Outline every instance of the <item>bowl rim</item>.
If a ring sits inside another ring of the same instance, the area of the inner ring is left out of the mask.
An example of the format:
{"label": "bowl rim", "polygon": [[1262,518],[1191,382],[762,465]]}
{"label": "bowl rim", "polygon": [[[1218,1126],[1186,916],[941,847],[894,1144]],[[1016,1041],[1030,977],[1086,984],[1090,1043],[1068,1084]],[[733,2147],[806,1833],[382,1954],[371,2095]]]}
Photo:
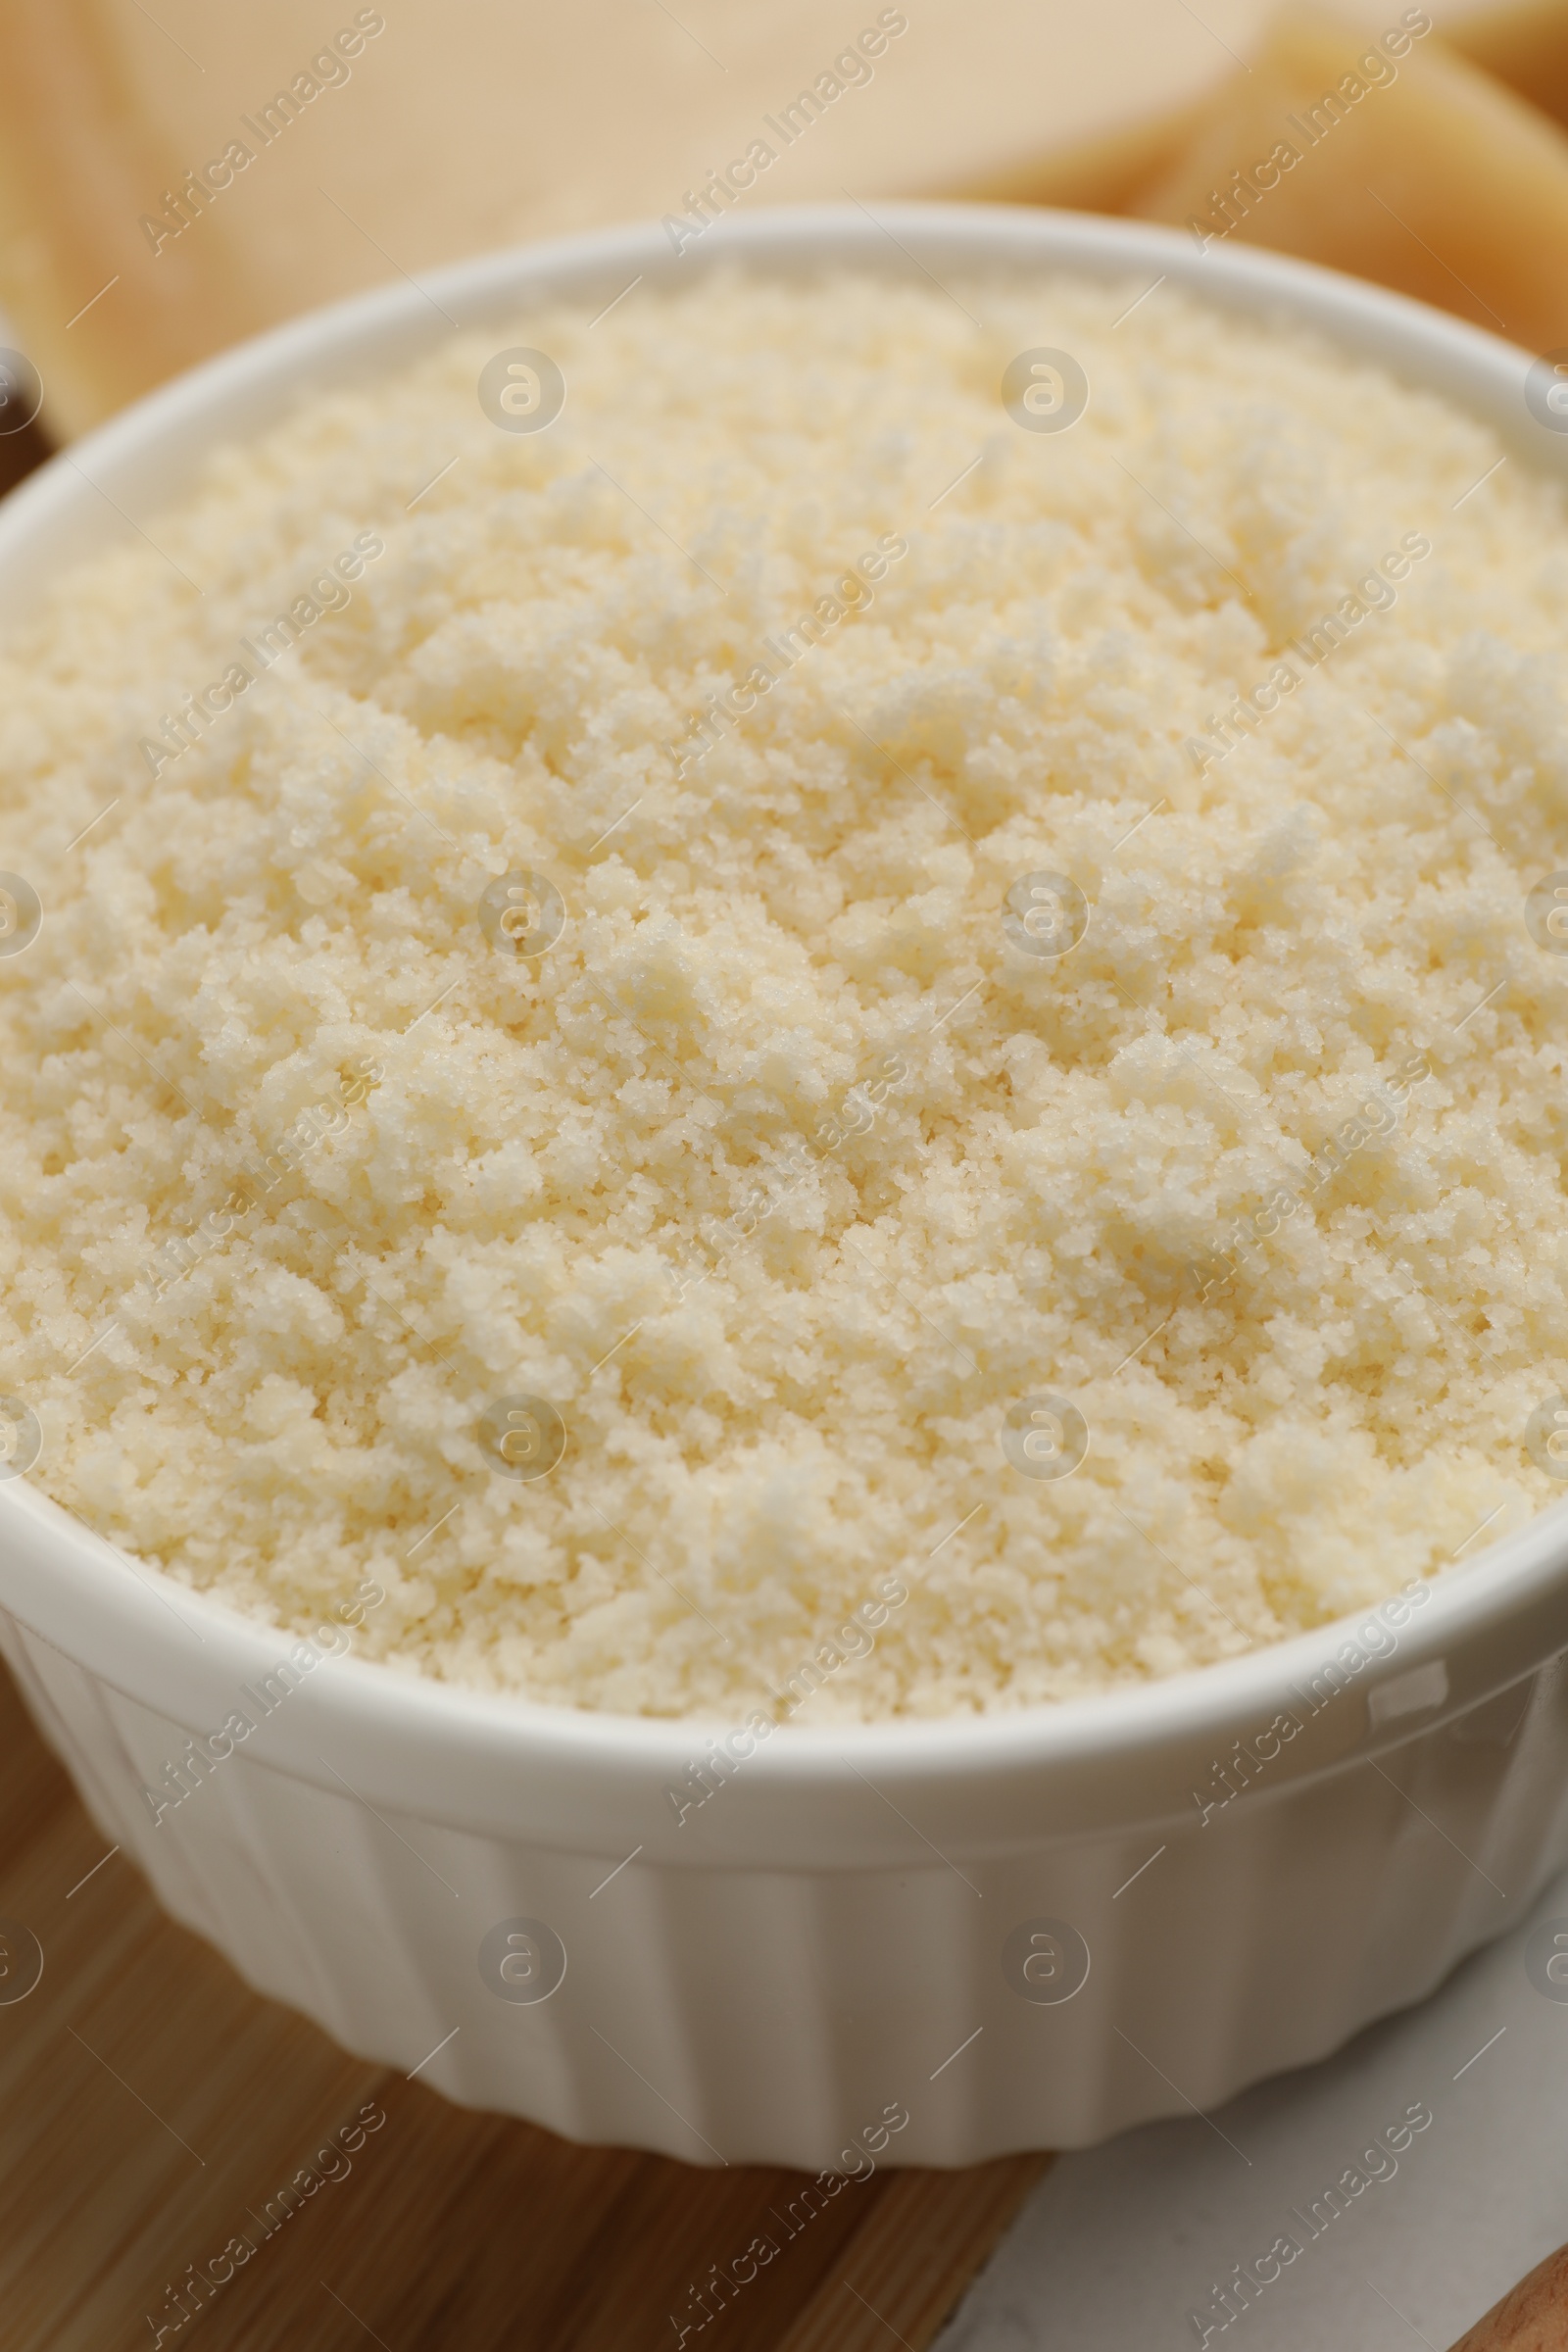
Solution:
{"label": "bowl rim", "polygon": [[[1531,427],[1522,393],[1532,357],[1491,334],[1382,288],[1255,247],[1203,249],[1174,228],[1040,208],[884,199],[873,213],[858,203],[768,207],[712,224],[694,259],[704,270],[729,262],[801,272],[835,264],[897,271],[889,242],[924,270],[919,251],[986,270],[1031,266],[1110,282],[1150,270],[1223,308],[1270,312],[1478,415],[1539,469],[1568,471],[1568,446]],[[281,415],[300,397],[301,378],[349,383],[390,349],[414,356],[463,329],[513,317],[528,299],[570,299],[629,268],[667,285],[694,277],[658,223],[644,222],[503,250],[320,307],[219,355],[150,393],[49,462],[0,504],[0,601],[31,597],[39,580],[80,559],[80,524],[94,492],[137,478],[190,482],[206,450]],[[1192,1740],[1221,1743],[1241,1721],[1264,1725],[1392,1595],[1306,1633],[1146,1684],[974,1715],[788,1726],[789,1739],[760,1746],[750,1771],[758,1782],[804,1788],[846,1779],[845,1749],[896,1779],[933,1768],[956,1778],[1077,1763]],[[297,1635],[141,1564],[130,1575],[122,1553],[24,1480],[0,1481],[0,1609],[128,1695],[156,1705],[172,1651],[166,1614],[173,1604],[212,1647],[197,1681],[255,1676]],[[499,1693],[348,1654],[325,1661],[311,1690],[343,1730],[570,1764],[592,1754],[641,1777],[665,1775],[731,1718],[644,1716]],[[1419,1617],[1363,1678],[1365,1691],[1514,1621],[1531,1629],[1507,1680],[1568,1645],[1568,1498],[1425,1587]],[[79,537],[61,553],[48,543],[73,524]],[[114,527],[93,525],[92,544],[107,544]]]}

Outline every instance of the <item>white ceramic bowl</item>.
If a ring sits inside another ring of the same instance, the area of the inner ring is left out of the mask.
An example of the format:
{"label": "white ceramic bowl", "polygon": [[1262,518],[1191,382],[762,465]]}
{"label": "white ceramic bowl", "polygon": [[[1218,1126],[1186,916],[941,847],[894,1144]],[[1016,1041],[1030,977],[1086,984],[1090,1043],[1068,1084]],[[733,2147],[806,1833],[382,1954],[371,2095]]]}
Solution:
{"label": "white ceramic bowl", "polygon": [[[979,1721],[789,1733],[762,1745],[710,1805],[678,1824],[664,1793],[702,1747],[681,1725],[486,1698],[347,1657],[318,1664],[242,1746],[156,1826],[142,1790],[290,1652],[286,1638],[128,1565],[21,1480],[0,1483],[0,1644],[106,1835],[142,1865],[171,1912],[217,1944],[255,1986],[303,2010],[356,2052],[411,2070],[458,2100],[524,2115],[574,2137],[651,2147],[702,2163],[760,2161],[855,2172],[870,2161],[961,2165],[1019,2148],[1080,2144],[1154,2115],[1208,2108],[1262,2075],[1326,2053],[1377,2015],[1421,1996],[1468,1950],[1518,1919],[1568,1851],[1568,1515],[1556,1510],[1424,1592],[1419,1606],[1343,1650],[1360,1620],[1145,1690]],[[1568,444],[1531,421],[1523,396],[1527,356],[1415,304],[1257,251],[1213,249],[1145,226],[1035,211],[904,205],[780,211],[723,223],[678,264],[656,226],[582,238],[467,265],[395,287],[302,319],[170,385],[47,467],[0,510],[0,618],[29,606],[39,580],[186,489],[205,450],[270,422],[306,387],[367,379],[463,324],[511,323],[532,296],[565,292],[599,308],[635,276],[682,281],[722,253],[768,272],[836,257],[892,272],[994,263],[1187,284],[1221,304],[1303,321],[1492,420],[1525,462],[1562,472]]]}

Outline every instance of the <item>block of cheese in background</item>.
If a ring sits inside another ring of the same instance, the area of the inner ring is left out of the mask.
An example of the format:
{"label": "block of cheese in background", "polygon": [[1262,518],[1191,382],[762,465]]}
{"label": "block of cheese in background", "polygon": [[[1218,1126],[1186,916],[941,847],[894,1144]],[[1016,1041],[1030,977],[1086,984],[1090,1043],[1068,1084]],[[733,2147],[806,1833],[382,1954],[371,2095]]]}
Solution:
{"label": "block of cheese in background", "polygon": [[[1235,74],[1149,183],[1123,200],[1131,213],[1190,227],[1196,237],[1254,241],[1396,287],[1539,351],[1568,346],[1568,132],[1431,32],[1397,32],[1395,55],[1324,14],[1291,11],[1272,24],[1247,70]],[[1513,45],[1496,44],[1525,80],[1529,26],[1515,23]],[[1533,28],[1542,49],[1563,20],[1542,10]],[[1418,8],[1388,16],[1396,27],[1431,22]]]}
{"label": "block of cheese in background", "polygon": [[[0,0],[0,309],[44,379],[46,427],[67,438],[191,362],[268,324],[360,287],[512,241],[682,209],[687,192],[760,137],[775,151],[745,202],[954,193],[1177,217],[1196,182],[1250,159],[1260,81],[1236,70],[1263,38],[1270,0],[918,0],[889,10],[870,0],[579,0],[567,11],[542,0],[269,0],[265,9],[200,0]],[[1478,287],[1484,320],[1511,310],[1492,287],[1493,259],[1509,236],[1538,252],[1509,278],[1513,331],[1525,341],[1551,307],[1544,281],[1560,263],[1555,152],[1484,82],[1433,65],[1430,38],[1418,68],[1352,126],[1343,153],[1312,158],[1323,217],[1301,187],[1242,230],[1465,308],[1452,270]],[[1568,114],[1568,0],[1516,0],[1452,29],[1495,75]],[[1348,203],[1345,175],[1369,147],[1381,160],[1364,173],[1448,266],[1422,276],[1416,243]],[[1284,32],[1268,52],[1282,97],[1317,71],[1308,33]],[[1479,227],[1442,243],[1473,185],[1488,191]],[[1376,28],[1397,20],[1396,0],[1349,0]],[[878,56],[833,71],[867,29],[884,42]],[[815,118],[791,129],[803,93],[814,93]]]}
{"label": "block of cheese in background", "polygon": [[1442,24],[1445,41],[1562,124],[1568,127],[1568,4],[1563,0],[1523,0],[1518,4],[1505,3]]}
{"label": "block of cheese in background", "polygon": [[[184,365],[265,325],[356,288],[513,241],[681,209],[686,192],[760,138],[776,151],[747,202],[922,193],[977,182],[1021,157],[1101,135],[1200,97],[1256,36],[1268,0],[1205,0],[1198,13],[1166,0],[388,0],[365,10],[354,0],[0,0],[0,306],[45,380],[45,422],[73,434]],[[252,153],[220,191],[184,195],[192,222],[153,250],[141,218],[157,218],[234,140]],[[312,74],[332,35],[383,21],[350,58]],[[792,139],[768,129],[807,91],[821,109]],[[884,39],[879,56],[833,71],[865,29]],[[275,99],[318,81],[291,115]]]}

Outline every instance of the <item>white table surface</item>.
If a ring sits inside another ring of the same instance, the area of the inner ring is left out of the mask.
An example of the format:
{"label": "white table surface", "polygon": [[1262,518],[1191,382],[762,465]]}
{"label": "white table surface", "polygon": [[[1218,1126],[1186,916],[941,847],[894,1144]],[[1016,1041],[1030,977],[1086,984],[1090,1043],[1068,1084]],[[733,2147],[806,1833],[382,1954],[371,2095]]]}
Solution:
{"label": "white table surface", "polygon": [[1524,1949],[1530,1929],[1568,1913],[1568,1877],[1560,1879],[1506,1938],[1470,1959],[1424,2006],[1370,2029],[1334,2059],[1252,2089],[1212,2117],[1154,2125],[1056,2160],[940,2339],[935,2352],[1162,2352],[1200,2343],[1189,2313],[1209,2310],[1212,2285],[1237,2264],[1250,2264],[1282,2231],[1305,2237],[1289,2209],[1306,2210],[1386,2126],[1424,2101],[1434,2121],[1397,2159],[1397,2174],[1368,2186],[1209,2345],[1234,2352],[1411,2352],[1419,2340],[1443,2352],[1520,2278],[1568,2236],[1568,2001],[1544,1997],[1527,1976]]}

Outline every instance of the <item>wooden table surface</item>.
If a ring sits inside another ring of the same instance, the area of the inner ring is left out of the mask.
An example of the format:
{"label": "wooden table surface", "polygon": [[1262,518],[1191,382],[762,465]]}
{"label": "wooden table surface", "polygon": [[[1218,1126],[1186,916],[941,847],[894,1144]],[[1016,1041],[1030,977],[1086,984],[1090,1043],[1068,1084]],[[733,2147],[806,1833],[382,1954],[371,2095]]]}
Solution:
{"label": "wooden table surface", "polygon": [[[881,2172],[842,2194],[699,2333],[692,2294],[715,2263],[730,2264],[806,2177],[751,2167],[710,2172],[624,2150],[579,2148],[528,2125],[458,2109],[402,2075],[350,2058],[296,2014],[252,1994],[218,1954],[160,1913],[142,1878],[96,1832],[8,1680],[0,1676],[0,1945],[17,1959],[35,1936],[45,1962],[35,1989],[0,2008],[0,2341],[8,2352],[100,2352],[186,2340],[219,2352],[344,2352],[374,2342],[390,2352],[453,2345],[469,2352],[673,2352],[683,2324],[704,2352],[923,2352],[1049,2158],[1020,2158],[962,2172]],[[169,2294],[192,2264],[205,2267],[364,2106],[385,2116],[353,2154],[320,2164],[328,2179],[182,2327]]]}

